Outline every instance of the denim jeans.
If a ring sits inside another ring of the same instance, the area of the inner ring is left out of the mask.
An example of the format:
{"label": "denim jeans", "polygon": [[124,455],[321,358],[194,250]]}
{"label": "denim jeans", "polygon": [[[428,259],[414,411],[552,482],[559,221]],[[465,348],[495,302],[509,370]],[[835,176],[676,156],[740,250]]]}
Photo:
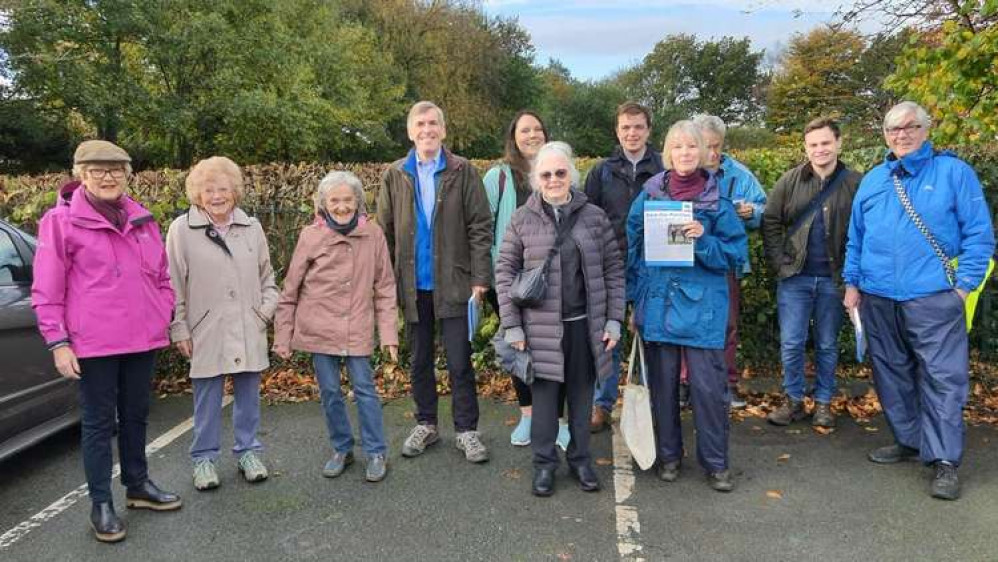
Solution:
{"label": "denim jeans", "polygon": [[620,350],[621,346],[619,344],[611,351],[612,357],[611,373],[608,378],[601,382],[597,379],[595,386],[594,405],[600,407],[608,412],[613,411],[614,406],[617,402],[619,390],[619,378],[621,366],[621,354]]}
{"label": "denim jeans", "polygon": [[784,373],[784,391],[793,400],[803,400],[805,383],[804,376],[805,350],[810,326],[813,320],[815,359],[817,374],[814,395],[815,402],[829,404],[836,391],[835,373],[838,359],[838,336],[843,321],[844,311],[841,301],[842,297],[832,278],[798,275],[780,280],[777,290],[778,311],[781,336],[781,357]]}
{"label": "denim jeans", "polygon": [[353,434],[340,387],[340,369],[341,361],[345,361],[356,399],[362,444],[365,452],[368,456],[375,454],[386,454],[387,450],[383,422],[381,401],[374,383],[370,357],[364,356],[337,356],[315,353],[312,357],[317,379],[320,389],[320,396],[332,447],[336,452],[345,453],[352,450],[355,444]]}
{"label": "denim jeans", "polygon": [[[194,402],[194,420],[193,437],[190,453],[192,459],[207,458],[213,461],[219,457],[225,375],[218,375],[214,377],[192,378]],[[234,438],[233,454],[239,456],[248,451],[261,451],[263,447],[257,436],[260,420],[260,372],[242,372],[232,374],[234,397],[232,413]]]}
{"label": "denim jeans", "polygon": [[84,465],[90,497],[95,504],[112,501],[110,485],[113,461],[111,443],[116,414],[118,421],[118,444],[122,484],[129,488],[140,486],[148,479],[145,449],[150,390],[150,384],[155,364],[155,351],[80,359],[81,377],[79,385],[82,419],[82,448]]}

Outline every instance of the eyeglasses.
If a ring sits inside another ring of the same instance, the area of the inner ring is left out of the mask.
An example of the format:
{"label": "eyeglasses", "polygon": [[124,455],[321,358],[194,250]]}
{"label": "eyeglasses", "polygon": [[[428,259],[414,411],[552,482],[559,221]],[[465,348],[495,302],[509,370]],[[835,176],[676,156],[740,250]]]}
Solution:
{"label": "eyeglasses", "polygon": [[543,181],[551,181],[552,176],[558,179],[563,179],[567,178],[569,173],[567,169],[558,169],[551,172],[552,171],[547,171],[539,173],[539,178]]}
{"label": "eyeglasses", "polygon": [[910,133],[912,134],[924,127],[920,124],[910,124],[905,126],[899,127],[890,127],[885,129],[886,134],[890,136],[896,136],[903,132]]}
{"label": "eyeglasses", "polygon": [[109,169],[97,168],[88,168],[87,173],[91,179],[99,180],[104,178],[109,175],[112,179],[121,179],[125,177],[127,171],[123,168],[113,168]]}

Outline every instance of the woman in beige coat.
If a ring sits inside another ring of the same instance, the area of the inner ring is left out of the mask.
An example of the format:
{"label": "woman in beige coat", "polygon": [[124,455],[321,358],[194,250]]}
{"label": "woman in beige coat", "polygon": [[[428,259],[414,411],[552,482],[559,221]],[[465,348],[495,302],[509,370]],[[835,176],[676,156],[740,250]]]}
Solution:
{"label": "woman in beige coat", "polygon": [[190,452],[194,464],[193,477],[196,490],[216,488],[221,483],[215,466],[220,450],[221,413],[225,374],[232,375],[234,391],[233,421],[235,438],[233,452],[238,458],[238,469],[249,483],[266,480],[268,472],[259,455],[263,445],[258,441],[260,372],[269,366],[266,328],[276,309],[278,293],[264,232],[259,222],[237,207],[243,192],[243,177],[238,166],[226,157],[212,157],[197,163],[186,178],[186,192],[192,205],[188,212],[173,221],[166,236],[170,273],[176,300],[170,338],[182,355],[190,359],[194,398],[194,434]]}
{"label": "woman in beige coat", "polygon": [[375,347],[374,331],[376,326],[382,347],[391,360],[397,360],[398,324],[396,285],[385,236],[381,228],[365,219],[363,184],[351,172],[333,171],[320,181],[315,198],[316,221],[303,229],[286,275],[276,317],[274,351],[283,358],[290,357],[292,349],[311,353],[333,452],[323,470],[323,476],[338,477],[353,460],[354,439],[340,388],[340,367],[345,364],[350,376],[357,405],[362,443],[367,459],[365,479],[376,483],[384,478],[387,471],[387,445],[385,440],[380,398],[373,379],[370,357]]}

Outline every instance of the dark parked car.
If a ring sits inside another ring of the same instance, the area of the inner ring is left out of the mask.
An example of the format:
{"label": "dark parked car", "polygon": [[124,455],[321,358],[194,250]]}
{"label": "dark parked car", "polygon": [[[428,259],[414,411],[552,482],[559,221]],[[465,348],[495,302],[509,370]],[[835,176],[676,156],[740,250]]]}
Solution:
{"label": "dark parked car", "polygon": [[30,294],[33,256],[37,242],[33,237],[0,220],[0,461],[54,433],[79,422],[75,383],[61,377],[54,367],[52,356],[37,329],[36,318],[31,306]]}

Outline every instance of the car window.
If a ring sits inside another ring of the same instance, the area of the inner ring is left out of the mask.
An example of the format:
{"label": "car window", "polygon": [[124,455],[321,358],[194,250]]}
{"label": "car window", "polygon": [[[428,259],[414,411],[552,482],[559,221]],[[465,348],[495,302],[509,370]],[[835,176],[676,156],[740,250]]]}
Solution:
{"label": "car window", "polygon": [[24,261],[19,254],[12,238],[6,231],[0,230],[0,286],[7,286],[12,285],[25,284],[30,282],[30,276]]}

